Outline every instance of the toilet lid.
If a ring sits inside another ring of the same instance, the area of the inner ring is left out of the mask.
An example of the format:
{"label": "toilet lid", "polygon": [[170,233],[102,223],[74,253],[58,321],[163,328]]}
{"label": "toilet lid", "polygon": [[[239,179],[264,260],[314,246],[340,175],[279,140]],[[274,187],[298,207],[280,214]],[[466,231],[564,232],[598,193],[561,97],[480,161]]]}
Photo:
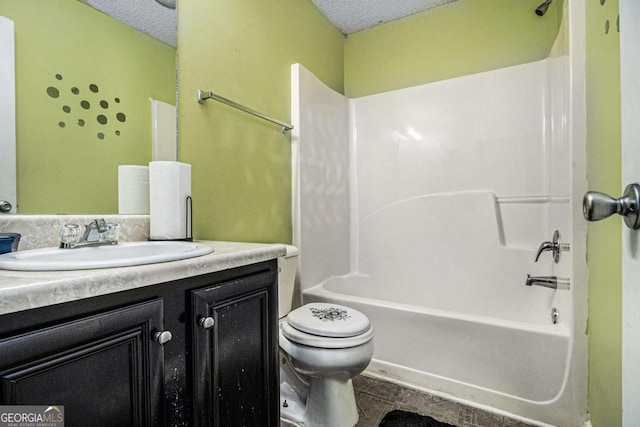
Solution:
{"label": "toilet lid", "polygon": [[362,334],[356,336],[340,338],[330,337],[324,337],[310,334],[299,330],[293,327],[284,319],[280,321],[280,330],[281,334],[280,341],[282,346],[282,339],[287,339],[293,343],[302,344],[306,346],[314,347],[324,349],[340,349],[354,347],[362,345],[372,340],[374,334],[372,326]]}
{"label": "toilet lid", "polygon": [[354,309],[335,304],[315,302],[307,304],[294,310],[286,316],[286,321],[294,328],[306,333],[318,336],[325,337],[341,338],[354,337],[362,334],[370,329],[370,322],[366,315]]}

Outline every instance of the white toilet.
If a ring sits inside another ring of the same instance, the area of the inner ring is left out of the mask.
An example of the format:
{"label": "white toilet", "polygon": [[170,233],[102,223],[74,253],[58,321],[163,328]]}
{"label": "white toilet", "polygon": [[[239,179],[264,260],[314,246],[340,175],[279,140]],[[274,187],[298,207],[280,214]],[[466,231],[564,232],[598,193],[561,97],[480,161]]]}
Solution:
{"label": "white toilet", "polygon": [[298,249],[287,245],[287,255],[279,260],[279,304],[280,386],[281,418],[293,424],[308,427],[322,426],[339,427],[353,427],[358,421],[357,408],[351,379],[367,367],[373,354],[373,330],[368,318],[357,310],[335,304],[319,303],[310,303],[291,311]]}

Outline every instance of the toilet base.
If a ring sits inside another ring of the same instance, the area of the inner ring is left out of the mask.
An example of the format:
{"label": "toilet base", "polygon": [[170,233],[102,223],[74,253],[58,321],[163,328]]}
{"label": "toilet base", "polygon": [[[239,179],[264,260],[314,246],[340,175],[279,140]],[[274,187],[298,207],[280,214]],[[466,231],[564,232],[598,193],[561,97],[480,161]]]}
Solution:
{"label": "toilet base", "polygon": [[345,375],[318,377],[313,377],[302,379],[294,372],[288,371],[294,369],[287,363],[281,365],[281,384],[280,388],[281,396],[281,419],[302,427],[354,427],[358,420],[358,415],[353,386],[351,379],[347,379]]}

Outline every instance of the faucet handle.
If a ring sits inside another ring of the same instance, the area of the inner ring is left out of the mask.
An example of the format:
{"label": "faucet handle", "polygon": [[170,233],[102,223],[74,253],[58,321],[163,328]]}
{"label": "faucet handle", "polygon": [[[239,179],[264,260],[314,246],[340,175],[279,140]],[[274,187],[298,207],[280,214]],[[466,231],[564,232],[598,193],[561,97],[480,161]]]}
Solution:
{"label": "faucet handle", "polygon": [[110,222],[105,224],[105,228],[106,226],[105,232],[101,234],[103,238],[103,240],[112,242],[117,243],[119,236],[120,227],[119,224],[118,224]]}
{"label": "faucet handle", "polygon": [[67,248],[72,247],[79,242],[80,238],[82,234],[82,229],[78,224],[68,223],[61,226],[59,232],[61,247],[65,247]]}
{"label": "faucet handle", "polygon": [[537,262],[542,252],[548,251],[552,251],[554,261],[557,265],[560,259],[560,255],[561,251],[566,251],[570,250],[569,244],[563,243],[561,241],[561,237],[559,231],[555,229],[552,241],[546,241],[541,244],[537,251],[536,257],[534,262]]}

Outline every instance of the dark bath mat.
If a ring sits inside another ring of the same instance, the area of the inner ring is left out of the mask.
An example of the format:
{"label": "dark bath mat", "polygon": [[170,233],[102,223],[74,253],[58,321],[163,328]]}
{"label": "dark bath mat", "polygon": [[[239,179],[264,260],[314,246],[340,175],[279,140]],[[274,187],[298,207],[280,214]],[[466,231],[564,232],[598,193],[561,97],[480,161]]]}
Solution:
{"label": "dark bath mat", "polygon": [[456,427],[452,425],[440,422],[428,416],[424,416],[409,412],[398,410],[394,410],[387,413],[379,424],[379,427]]}

